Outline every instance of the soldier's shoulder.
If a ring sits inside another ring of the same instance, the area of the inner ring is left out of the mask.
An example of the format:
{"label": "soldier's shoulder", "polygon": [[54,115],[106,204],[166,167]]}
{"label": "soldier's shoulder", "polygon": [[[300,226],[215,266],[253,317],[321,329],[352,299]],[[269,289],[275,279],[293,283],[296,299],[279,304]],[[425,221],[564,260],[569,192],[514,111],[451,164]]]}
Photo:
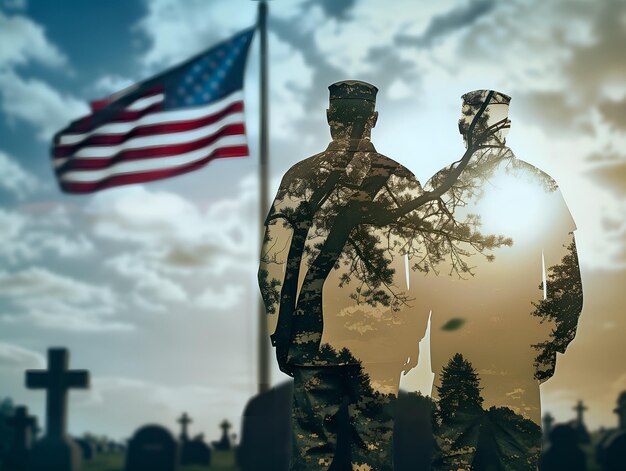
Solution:
{"label": "soldier's shoulder", "polygon": [[295,179],[305,178],[311,171],[319,166],[320,162],[324,155],[324,152],[319,153],[299,161],[292,165],[285,173],[283,177],[283,183],[287,184]]}
{"label": "soldier's shoulder", "polygon": [[393,159],[383,154],[376,152],[376,157],[373,161],[373,165],[377,165],[384,168],[388,169],[389,172],[394,174],[395,176],[408,179],[418,181],[415,175],[411,171],[401,164]]}
{"label": "soldier's shoulder", "polygon": [[507,172],[517,177],[526,179],[530,183],[542,187],[547,192],[553,192],[558,190],[558,185],[554,178],[544,171],[530,163],[516,157],[512,157],[507,163],[505,168]]}

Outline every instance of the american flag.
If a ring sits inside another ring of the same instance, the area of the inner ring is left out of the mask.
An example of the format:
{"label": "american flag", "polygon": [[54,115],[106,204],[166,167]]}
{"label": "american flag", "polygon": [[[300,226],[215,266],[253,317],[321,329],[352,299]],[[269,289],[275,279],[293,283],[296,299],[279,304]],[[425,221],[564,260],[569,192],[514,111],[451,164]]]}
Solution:
{"label": "american flag", "polygon": [[176,67],[106,98],[91,103],[91,114],[75,121],[55,135],[52,150],[53,167],[62,190],[69,193],[86,193],[121,185],[146,182],[171,177],[200,168],[213,159],[229,157],[240,157],[249,155],[244,126],[243,79],[247,54],[254,32],[253,27],[240,33]]}

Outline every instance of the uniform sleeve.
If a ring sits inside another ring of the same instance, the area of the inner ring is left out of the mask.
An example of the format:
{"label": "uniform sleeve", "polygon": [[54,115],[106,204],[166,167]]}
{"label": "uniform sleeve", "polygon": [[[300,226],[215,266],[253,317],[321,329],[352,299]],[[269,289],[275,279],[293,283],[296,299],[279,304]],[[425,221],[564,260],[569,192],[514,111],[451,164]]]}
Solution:
{"label": "uniform sleeve", "polygon": [[578,321],[583,305],[583,291],[574,232],[576,228],[572,217],[560,192],[556,190],[553,195],[555,209],[553,217],[549,218],[550,223],[550,230],[543,247],[544,276],[545,282],[544,299],[535,305],[534,314],[551,327],[549,337],[539,345],[539,352],[536,359],[537,376],[540,381],[545,381],[554,374],[557,358],[557,353],[563,354],[576,335]]}
{"label": "uniform sleeve", "polygon": [[274,224],[278,221],[293,225],[292,217],[295,211],[306,196],[305,191],[300,189],[301,185],[295,176],[295,171],[293,167],[284,175],[276,195],[270,208],[264,223],[267,226]]}

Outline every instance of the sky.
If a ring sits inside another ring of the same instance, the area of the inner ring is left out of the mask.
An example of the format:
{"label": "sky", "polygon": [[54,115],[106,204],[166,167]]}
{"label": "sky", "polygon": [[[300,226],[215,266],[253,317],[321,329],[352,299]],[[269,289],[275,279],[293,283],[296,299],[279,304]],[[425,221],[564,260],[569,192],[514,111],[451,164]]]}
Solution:
{"label": "sky", "polygon": [[[85,196],[61,194],[54,180],[49,155],[52,134],[88,111],[88,103],[159,72],[255,23],[257,2],[240,0],[144,0],[96,2],[25,0],[0,0],[0,361],[0,397],[9,396],[42,418],[44,393],[24,388],[24,369],[44,367],[47,347],[64,345],[71,350],[71,367],[91,370],[91,390],[70,393],[69,431],[76,436],[88,431],[123,439],[144,423],[160,423],[177,432],[176,419],[185,410],[194,418],[191,431],[217,440],[220,420],[227,418],[238,432],[245,402],[257,391],[256,362],[258,234],[258,37],[252,44],[245,79],[246,122],[251,150],[249,158],[215,161],[200,171],[160,182],[116,188]],[[509,144],[518,157],[542,169],[557,181],[575,221],[585,300],[576,338],[558,362],[555,376],[542,387],[542,405],[560,421],[571,420],[577,399],[585,400],[589,428],[616,425],[613,409],[619,392],[626,390],[626,322],[624,318],[626,271],[626,108],[626,2],[622,0],[527,0],[393,1],[393,9],[374,0],[277,0],[269,2],[270,144],[271,193],[275,192],[282,174],[296,162],[324,149],[330,140],[325,114],[329,83],[356,78],[377,85],[379,120],[371,136],[377,150],[411,169],[422,182],[464,153],[457,126],[463,92],[486,87],[511,95]],[[413,376],[404,379],[404,389],[426,391],[427,365],[423,360]],[[274,367],[271,380],[278,384],[287,378]]]}

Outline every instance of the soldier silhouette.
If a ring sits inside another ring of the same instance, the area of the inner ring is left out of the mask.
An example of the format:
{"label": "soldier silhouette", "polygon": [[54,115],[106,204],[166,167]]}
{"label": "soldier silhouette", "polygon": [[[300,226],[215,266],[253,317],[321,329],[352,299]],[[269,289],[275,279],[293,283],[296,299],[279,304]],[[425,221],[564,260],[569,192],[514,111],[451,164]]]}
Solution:
{"label": "soldier silhouette", "polygon": [[[438,443],[432,469],[443,470],[496,469],[519,470],[536,469],[541,449],[540,383],[550,378],[554,372],[557,353],[563,353],[575,334],[582,303],[582,288],[573,233],[575,225],[554,180],[536,167],[517,159],[504,141],[510,124],[507,116],[510,97],[495,91],[478,90],[464,95],[459,129],[468,148],[472,147],[471,157],[453,185],[423,211],[424,222],[437,231],[457,233],[458,237],[442,251],[428,250],[432,259],[431,270],[417,283],[422,312],[431,311],[431,360],[435,378],[434,398],[438,403],[433,425]],[[459,167],[459,161],[437,173],[425,186],[425,193],[437,188]],[[493,134],[484,131],[497,128]]]}
{"label": "soldier silhouette", "polygon": [[410,280],[419,267],[415,228],[417,213],[404,205],[422,195],[421,187],[412,173],[396,162],[378,153],[369,139],[378,116],[375,110],[376,86],[360,81],[343,81],[330,85],[330,103],[327,113],[332,139],[326,150],[296,164],[285,173],[266,221],[266,230],[259,272],[259,282],[268,315],[271,337],[281,370],[294,377],[292,470],[327,470],[331,465],[336,449],[337,413],[347,396],[350,421],[350,442],[352,469],[393,470],[392,457],[393,404],[398,392],[400,376],[416,365],[419,341],[426,327],[427,316],[419,317],[414,300],[415,283]]}

